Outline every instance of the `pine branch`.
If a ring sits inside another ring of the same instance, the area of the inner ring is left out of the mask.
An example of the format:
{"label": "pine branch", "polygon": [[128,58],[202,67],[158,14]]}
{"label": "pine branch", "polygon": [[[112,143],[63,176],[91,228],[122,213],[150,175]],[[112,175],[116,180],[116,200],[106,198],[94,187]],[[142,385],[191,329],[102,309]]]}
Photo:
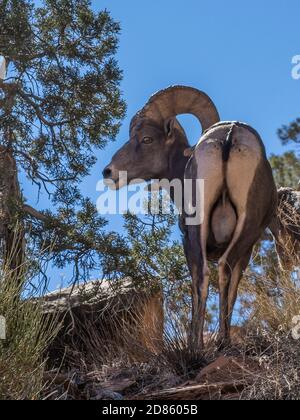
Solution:
{"label": "pine branch", "polygon": [[49,218],[42,213],[32,207],[28,205],[24,205],[23,208],[24,212],[31,216],[32,217],[43,222],[46,222],[48,219]]}

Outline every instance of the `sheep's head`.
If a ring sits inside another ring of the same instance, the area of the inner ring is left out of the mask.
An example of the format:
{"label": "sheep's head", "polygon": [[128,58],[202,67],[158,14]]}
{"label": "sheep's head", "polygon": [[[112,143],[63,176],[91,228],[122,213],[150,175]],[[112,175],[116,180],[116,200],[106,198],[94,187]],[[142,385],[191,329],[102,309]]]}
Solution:
{"label": "sheep's head", "polygon": [[104,178],[113,180],[118,189],[125,185],[125,179],[120,179],[119,172],[127,172],[126,182],[130,182],[137,178],[147,181],[154,179],[170,178],[170,173],[174,174],[174,161],[179,167],[186,164],[186,151],[189,147],[185,133],[175,117],[180,114],[191,113],[198,118],[204,130],[219,121],[219,115],[211,99],[204,93],[190,87],[175,86],[159,92],[153,96],[142,110],[137,113],[131,121],[130,130],[130,139],[113,157],[111,162],[103,172]]}

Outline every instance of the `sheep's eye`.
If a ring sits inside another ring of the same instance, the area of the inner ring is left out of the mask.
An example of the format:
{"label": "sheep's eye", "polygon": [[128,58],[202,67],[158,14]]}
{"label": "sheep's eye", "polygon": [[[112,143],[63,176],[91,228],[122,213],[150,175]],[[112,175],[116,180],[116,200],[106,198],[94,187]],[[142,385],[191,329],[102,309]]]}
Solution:
{"label": "sheep's eye", "polygon": [[143,138],[143,143],[146,144],[151,144],[153,142],[153,138],[151,137],[147,136]]}

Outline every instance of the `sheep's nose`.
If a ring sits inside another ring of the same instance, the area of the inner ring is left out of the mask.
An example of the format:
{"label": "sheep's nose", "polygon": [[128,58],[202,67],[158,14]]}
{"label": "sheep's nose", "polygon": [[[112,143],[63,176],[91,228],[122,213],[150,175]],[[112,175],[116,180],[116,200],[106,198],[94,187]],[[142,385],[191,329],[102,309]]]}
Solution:
{"label": "sheep's nose", "polygon": [[103,178],[106,179],[111,178],[112,174],[112,170],[108,167],[106,167],[103,171]]}

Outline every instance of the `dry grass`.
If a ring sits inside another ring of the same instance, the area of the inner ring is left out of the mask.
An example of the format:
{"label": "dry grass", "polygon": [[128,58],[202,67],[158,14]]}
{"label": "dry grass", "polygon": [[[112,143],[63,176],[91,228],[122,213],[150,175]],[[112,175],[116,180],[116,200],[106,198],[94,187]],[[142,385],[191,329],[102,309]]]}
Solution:
{"label": "dry grass", "polygon": [[247,337],[246,354],[249,354],[258,361],[261,367],[260,373],[253,376],[253,384],[246,389],[241,395],[241,399],[250,400],[300,400],[300,348],[299,343],[292,338],[290,334],[285,334],[281,332],[276,332],[259,331]]}
{"label": "dry grass", "polygon": [[[152,352],[143,347],[134,332],[138,329],[142,318],[137,313],[134,322],[129,326],[118,319],[109,306],[106,310],[106,323],[101,331],[94,328],[88,319],[82,322],[81,328],[87,350],[83,353],[75,346],[70,353],[72,361],[71,367],[62,371],[57,370],[49,373],[48,383],[52,384],[45,397],[56,399],[141,399],[146,395],[182,385],[194,379],[201,369],[215,360],[220,355],[213,340],[208,341],[204,352],[193,353],[190,348],[188,338],[189,325],[180,321],[180,317],[173,313],[166,316],[164,337],[160,352]],[[239,394],[235,393],[234,398],[257,400],[300,399],[300,341],[296,341],[292,335],[294,317],[300,314],[300,281],[290,273],[278,270],[277,283],[273,280],[269,282],[257,274],[257,278],[246,279],[249,311],[245,324],[247,332],[244,343],[225,350],[226,355],[262,367],[251,376],[251,385]],[[117,344],[115,338],[116,330],[119,338]],[[229,375],[228,382],[235,380]],[[149,340],[153,339],[149,330]]]}
{"label": "dry grass", "polygon": [[[167,318],[163,345],[159,354],[144,349],[133,334],[131,329],[118,323],[114,317],[111,321],[111,331],[118,330],[120,340],[117,346],[108,330],[106,339],[89,324],[85,325],[89,338],[84,342],[89,343],[88,351],[83,354],[74,348],[72,367],[61,371],[53,371],[48,378],[52,386],[45,396],[54,399],[142,399],[146,395],[182,385],[191,380],[206,366],[215,360],[219,355],[213,340],[206,343],[205,352],[195,354],[191,352],[188,342],[188,326],[183,324],[175,317]],[[251,385],[234,398],[257,400],[268,399],[300,399],[300,349],[299,342],[292,338],[293,319],[300,311],[300,296],[298,282],[292,279],[288,273],[281,273],[280,281],[276,288],[271,284],[259,289],[255,288],[249,292],[253,302],[247,323],[247,334],[244,344],[240,344],[235,347],[226,349],[228,357],[233,356],[250,364],[260,365],[258,372],[251,375]],[[228,375],[228,382],[235,379]],[[138,317],[136,321],[138,327]]]}
{"label": "dry grass", "polygon": [[0,315],[4,316],[6,320],[6,340],[0,340],[0,400],[9,400],[38,399],[44,388],[43,376],[45,371],[46,359],[45,352],[58,330],[58,326],[54,317],[52,322],[45,323],[39,303],[33,304],[31,298],[35,297],[37,290],[33,291],[27,278],[27,270],[25,263],[21,269],[18,269],[18,275],[14,272],[2,267],[0,281]]}
{"label": "dry grass", "polygon": [[[46,394],[54,399],[141,399],[146,395],[182,385],[194,379],[201,369],[215,360],[220,355],[213,340],[207,342],[205,351],[195,354],[190,350],[188,336],[188,325],[179,321],[175,314],[167,315],[163,344],[159,353],[146,350],[136,338],[132,328],[120,323],[111,310],[110,328],[103,331],[96,330],[88,320],[86,326],[82,325],[82,331],[87,331],[84,341],[89,350],[83,353],[74,348],[72,354],[72,366],[60,372],[51,372],[52,390]],[[293,318],[300,313],[300,297],[299,282],[288,273],[278,272],[278,283],[275,288],[273,282],[260,281],[265,287],[247,289],[251,301],[251,308],[247,321],[247,333],[244,344],[239,344],[234,347],[226,349],[225,354],[229,357],[233,356],[250,364],[261,365],[259,372],[251,375],[251,385],[239,395],[235,394],[233,398],[250,399],[298,399],[300,395],[300,343],[292,338]],[[119,340],[117,346],[113,334],[118,331]],[[134,330],[139,327],[139,318],[137,314]],[[229,374],[228,381],[235,380]],[[103,338],[106,330],[107,337]]]}
{"label": "dry grass", "polygon": [[[69,361],[65,367],[59,366],[45,374],[45,352],[56,333],[56,326],[46,324],[41,311],[42,301],[34,305],[28,300],[20,299],[20,295],[27,290],[26,272],[21,286],[13,273],[4,270],[0,284],[0,313],[6,316],[8,323],[8,340],[0,342],[0,394],[1,399],[123,399],[142,398],[150,393],[181,385],[195,378],[202,368],[211,363],[220,355],[213,340],[207,342],[205,351],[193,353],[189,345],[189,325],[185,322],[180,321],[180,314],[168,313],[165,320],[165,329],[163,342],[156,346],[156,352],[143,344],[154,340],[150,327],[147,332],[143,327],[143,338],[141,342],[140,326],[145,320],[144,314],[136,312],[129,322],[127,317],[120,317],[115,306],[105,307],[105,315],[100,313],[96,315],[106,321],[101,328],[95,326],[93,318],[80,318],[80,338],[84,345],[84,351],[76,340],[65,348],[65,358]],[[300,280],[296,272],[292,273],[278,269],[276,279],[266,280],[257,271],[244,281],[243,297],[249,308],[244,324],[247,328],[247,334],[242,345],[226,349],[226,355],[260,364],[261,370],[253,375],[253,383],[237,397],[243,399],[260,400],[264,399],[279,400],[300,399],[300,340],[295,340],[295,332],[300,332],[300,312]],[[291,251],[290,242],[286,242],[286,251],[291,256],[294,267],[299,265],[299,255]],[[299,227],[299,221],[293,218],[293,227]],[[285,216],[287,225],[292,226],[292,221]],[[295,329],[295,319],[299,324],[299,331]]]}
{"label": "dry grass", "polygon": [[290,270],[294,267],[300,268],[300,192],[295,192],[289,189],[279,189],[279,194],[278,217],[280,225],[279,243],[278,250],[282,258],[283,265]]}
{"label": "dry grass", "polygon": [[254,286],[247,290],[251,300],[249,319],[247,321],[248,334],[245,340],[244,354],[255,358],[261,364],[261,374],[256,376],[253,385],[247,389],[241,398],[255,400],[281,400],[300,399],[300,282],[300,278],[294,273],[279,271],[277,283],[274,287],[274,282],[268,283],[265,279],[260,279],[260,287]]}
{"label": "dry grass", "polygon": [[161,363],[164,363],[167,368],[172,370],[175,374],[180,376],[184,380],[192,379],[198,374],[201,369],[209,364],[216,358],[217,350],[213,334],[207,334],[205,350],[195,351],[194,346],[190,346],[190,325],[181,322],[179,318],[173,313],[168,317],[164,334],[164,344],[162,353],[160,356]]}
{"label": "dry grass", "polygon": [[[292,328],[292,321],[295,316],[300,315],[300,243],[297,239],[300,232],[300,208],[282,199],[279,205],[279,219],[284,233],[281,237],[281,241],[280,248],[284,255],[288,256],[290,264],[287,269],[276,267],[274,269],[275,276],[269,279],[263,278],[258,274],[254,280],[246,277],[244,283],[244,291],[246,291],[252,304],[250,318],[252,324],[255,323],[269,332],[277,333],[279,331],[288,334]],[[271,265],[272,261],[265,263]],[[266,267],[265,272],[269,272]]]}
{"label": "dry grass", "polygon": [[[52,384],[45,397],[49,395],[51,399],[96,399],[141,398],[147,394],[179,385],[195,377],[203,367],[215,359],[216,348],[213,342],[208,343],[206,351],[194,353],[190,350],[189,342],[188,325],[184,325],[175,317],[167,316],[163,340],[156,346],[146,347],[143,343],[155,342],[157,338],[157,333],[152,337],[151,328],[145,331],[144,314],[143,309],[140,314],[135,311],[134,318],[130,317],[130,322],[125,322],[110,308],[105,307],[105,315],[98,314],[97,317],[103,317],[103,328],[99,328],[99,324],[93,324],[89,318],[81,318],[79,335],[84,342],[84,351],[81,351],[75,340],[73,347],[69,345],[65,357],[69,362],[61,369],[55,369],[49,373],[48,384]],[[139,333],[139,330],[143,330],[143,341]]]}
{"label": "dry grass", "polygon": [[247,323],[258,328],[266,331],[275,333],[279,331],[287,334],[291,331],[293,324],[293,318],[300,314],[300,280],[289,273],[281,271],[278,275],[278,280],[275,286],[273,281],[269,281],[264,279],[259,280],[259,286],[249,283],[247,292],[251,306],[249,303],[250,313]]}

